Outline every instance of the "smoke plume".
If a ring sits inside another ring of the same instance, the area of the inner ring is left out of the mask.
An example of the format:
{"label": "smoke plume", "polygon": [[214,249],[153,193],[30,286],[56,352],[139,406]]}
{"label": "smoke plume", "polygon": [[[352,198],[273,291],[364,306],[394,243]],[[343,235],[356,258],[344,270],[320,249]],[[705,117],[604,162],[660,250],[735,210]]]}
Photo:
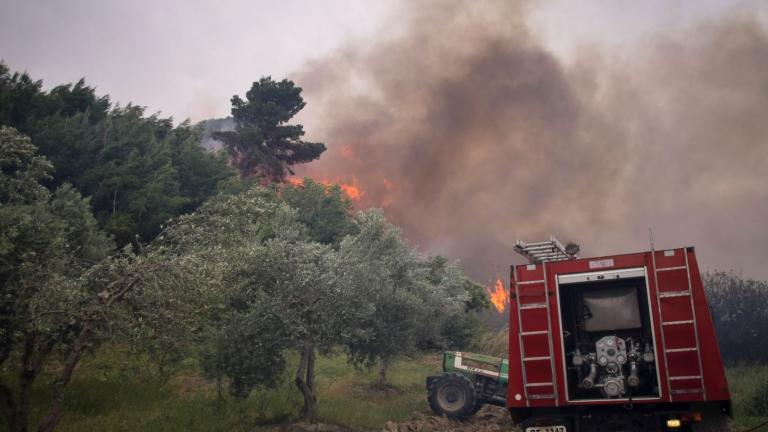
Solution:
{"label": "smoke plume", "polygon": [[520,261],[511,250],[516,238],[538,242],[552,233],[564,241],[573,239],[582,245],[583,256],[647,250],[649,226],[653,229],[657,248],[696,245],[703,268],[737,269],[756,277],[767,277],[768,211],[768,32],[756,20],[739,15],[699,24],[676,35],[658,35],[630,53],[584,52],[568,67],[545,48],[526,26],[527,3],[506,1],[409,2],[393,32],[378,40],[353,43],[325,58],[308,63],[293,79],[304,88],[311,136],[328,144],[329,151],[298,174],[354,182],[363,191],[359,207],[382,206],[390,219],[402,227],[407,238],[424,251],[461,259],[478,282],[487,282],[508,275],[508,264]]}

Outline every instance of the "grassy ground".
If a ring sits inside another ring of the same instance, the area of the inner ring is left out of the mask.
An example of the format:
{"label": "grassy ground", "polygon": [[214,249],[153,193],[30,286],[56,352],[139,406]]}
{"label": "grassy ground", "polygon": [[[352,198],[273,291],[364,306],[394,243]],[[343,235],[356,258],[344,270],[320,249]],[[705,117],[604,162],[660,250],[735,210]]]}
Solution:
{"label": "grassy ground", "polygon": [[729,385],[732,395],[734,414],[734,422],[735,430],[743,430],[768,420],[768,365],[751,365],[749,366],[735,366],[727,369]]}
{"label": "grassy ground", "polygon": [[[166,381],[147,373],[150,366],[138,359],[127,361],[117,354],[102,356],[99,361],[88,361],[81,365],[69,387],[64,419],[57,430],[65,432],[112,431],[252,431],[261,426],[295,420],[303,400],[287,374],[284,384],[276,389],[255,391],[245,400],[235,400],[225,395],[220,400],[217,386],[199,377],[193,364],[188,364]],[[347,364],[342,354],[328,358],[318,357],[317,368],[318,409],[320,421],[365,429],[382,427],[387,420],[400,421],[408,419],[414,411],[426,408],[424,384],[424,377],[439,370],[438,361],[430,357],[395,362],[390,371],[390,387],[382,389],[372,385],[376,380],[376,371],[357,371]],[[45,385],[40,385],[36,390],[35,400],[40,401],[48,398]],[[44,406],[35,406],[33,418],[41,418]],[[44,376],[39,383],[46,385]]]}
{"label": "grassy ground", "polygon": [[[58,430],[67,432],[110,431],[253,431],[265,425],[294,421],[301,406],[301,397],[287,375],[283,385],[276,389],[256,391],[244,401],[218,397],[217,385],[200,378],[193,363],[184,364],[169,380],[162,380],[151,373],[149,364],[138,359],[126,360],[124,355],[117,352],[100,355],[99,361],[89,360],[82,365],[69,387],[64,420]],[[390,373],[391,387],[382,389],[373,386],[376,380],[375,371],[357,371],[346,363],[344,356],[338,355],[330,358],[319,358],[317,365],[318,405],[320,421],[364,429],[379,429],[388,421],[402,421],[408,419],[414,411],[426,409],[424,382],[425,377],[439,370],[438,356],[426,356],[417,360],[402,360],[394,363]],[[731,367],[727,372],[734,402],[735,430],[744,430],[768,418],[768,365]],[[44,377],[36,390],[35,401],[48,399]],[[43,405],[36,405],[34,418],[42,416]]]}

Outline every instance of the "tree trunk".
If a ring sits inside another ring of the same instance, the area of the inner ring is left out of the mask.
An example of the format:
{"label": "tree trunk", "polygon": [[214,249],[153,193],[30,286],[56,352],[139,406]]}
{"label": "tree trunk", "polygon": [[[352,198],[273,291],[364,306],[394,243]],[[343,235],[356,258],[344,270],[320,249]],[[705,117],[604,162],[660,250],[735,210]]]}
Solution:
{"label": "tree trunk", "polygon": [[379,387],[385,387],[387,384],[387,373],[389,366],[390,361],[386,358],[381,358],[379,363],[378,384]]}
{"label": "tree trunk", "polygon": [[30,404],[31,400],[31,392],[33,383],[37,374],[34,370],[25,369],[20,372],[18,388],[19,392],[16,406],[15,419],[14,432],[27,432],[28,428]]}
{"label": "tree trunk", "polygon": [[16,414],[17,408],[13,394],[10,388],[4,383],[0,381],[0,402],[2,405],[2,412],[7,424],[9,431],[16,431]]}
{"label": "tree trunk", "polygon": [[53,397],[48,412],[37,428],[37,432],[52,432],[60,421],[63,415],[63,402],[65,389],[71,379],[74,371],[93,334],[92,326],[93,322],[87,322],[83,327],[74,343],[73,348],[66,361],[65,366],[61,374],[56,380],[53,385]]}
{"label": "tree trunk", "polygon": [[37,336],[35,332],[24,332],[24,344],[18,378],[18,396],[15,404],[14,423],[12,431],[17,432],[27,432],[28,428],[32,386],[39,371],[36,363],[34,359],[35,350],[37,346]]}
{"label": "tree trunk", "polygon": [[314,380],[315,352],[313,343],[307,338],[303,344],[301,351],[300,362],[295,377],[295,381],[296,385],[302,393],[304,400],[304,405],[301,412],[302,417],[307,421],[314,422],[316,414],[316,398],[314,392]]}

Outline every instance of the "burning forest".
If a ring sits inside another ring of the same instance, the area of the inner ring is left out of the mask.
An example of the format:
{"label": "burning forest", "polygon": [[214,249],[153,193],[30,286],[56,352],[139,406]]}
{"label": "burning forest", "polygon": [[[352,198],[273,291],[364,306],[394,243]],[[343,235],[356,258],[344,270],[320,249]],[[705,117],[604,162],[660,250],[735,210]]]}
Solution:
{"label": "burning forest", "polygon": [[[736,13],[712,21],[695,24],[672,35],[648,37],[639,47],[623,55],[586,50],[567,63],[548,50],[526,23],[533,4],[508,2],[408,2],[388,36],[373,42],[350,43],[330,55],[308,62],[294,77],[313,101],[305,117],[316,135],[330,146],[319,161],[299,168],[298,176],[355,181],[352,197],[359,208],[382,207],[412,242],[427,251],[439,251],[462,260],[476,279],[484,281],[494,274],[505,274],[513,255],[512,246],[517,237],[543,238],[550,233],[580,242],[587,253],[596,255],[613,250],[641,250],[646,247],[649,226],[660,244],[673,246],[690,242],[702,246],[702,264],[751,269],[762,275],[760,245],[768,240],[761,221],[768,212],[764,171],[768,158],[764,143],[768,130],[761,114],[768,106],[768,97],[754,90],[767,80],[768,32],[756,19]],[[719,256],[715,250],[724,245],[737,245],[744,255]]]}
{"label": "burning forest", "polygon": [[[671,427],[731,414],[731,385],[735,420],[747,428],[766,421],[766,309],[755,306],[767,302],[768,284],[743,275],[767,279],[768,145],[768,8],[751,0],[729,7],[641,2],[654,23],[632,38],[614,32],[633,17],[608,13],[610,21],[566,0],[466,0],[278,2],[262,5],[236,0],[225,8],[204,3],[187,6],[73,2],[10,2],[0,17],[0,104],[0,419],[9,431],[100,430],[272,430],[480,429],[569,430],[561,421],[600,422],[586,409],[552,417],[551,412],[582,402],[630,423],[628,408],[648,407],[653,418]],[[546,238],[550,233],[583,246],[584,260],[555,240],[528,246],[532,262],[523,264],[515,240]],[[576,43],[565,51],[556,41],[593,25],[611,33],[600,44]],[[549,415],[534,426],[509,424],[508,409],[524,415]],[[543,12],[554,6],[570,12],[559,21]],[[127,102],[140,94],[135,86],[145,86],[146,105]],[[483,404],[504,406],[499,412],[489,409],[470,419]],[[714,403],[698,413],[687,403]],[[615,4],[585,0],[601,10]],[[654,411],[658,399],[672,410]],[[157,109],[167,107],[175,114],[165,118]],[[510,264],[518,283],[510,288]]]}

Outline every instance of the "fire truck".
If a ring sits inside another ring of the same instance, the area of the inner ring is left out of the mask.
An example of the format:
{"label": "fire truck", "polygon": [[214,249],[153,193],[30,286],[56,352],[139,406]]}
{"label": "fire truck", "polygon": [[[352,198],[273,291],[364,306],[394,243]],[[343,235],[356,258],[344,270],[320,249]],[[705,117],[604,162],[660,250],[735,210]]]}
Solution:
{"label": "fire truck", "polygon": [[552,237],[546,242],[528,243],[518,241],[515,248],[530,263],[512,266],[510,279],[509,356],[505,359],[467,353],[449,352],[444,354],[443,373],[427,379],[430,406],[436,412],[459,418],[470,416],[484,403],[506,406],[525,432],[618,431],[729,431],[731,399],[714,328],[693,247],[688,247],[579,259],[577,245],[563,245]]}

